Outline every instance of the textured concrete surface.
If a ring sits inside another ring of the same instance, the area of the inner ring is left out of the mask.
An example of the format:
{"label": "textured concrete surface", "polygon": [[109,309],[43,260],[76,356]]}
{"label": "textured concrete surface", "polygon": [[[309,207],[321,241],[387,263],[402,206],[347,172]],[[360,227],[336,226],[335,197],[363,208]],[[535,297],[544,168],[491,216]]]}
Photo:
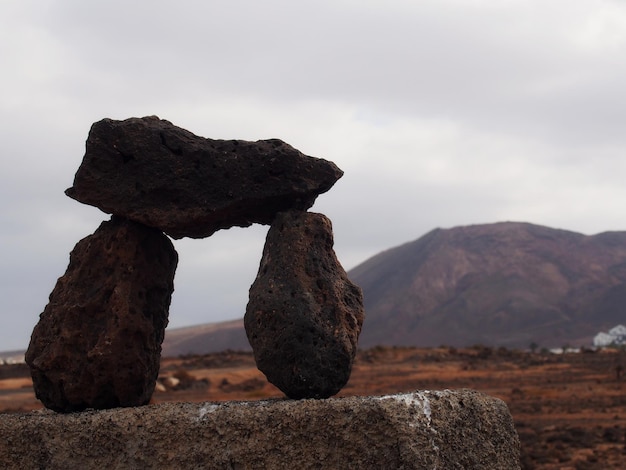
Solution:
{"label": "textured concrete surface", "polygon": [[163,469],[288,469],[515,469],[519,468],[519,441],[506,404],[502,401],[471,390],[420,391],[406,394],[377,397],[334,398],[323,400],[275,400],[252,402],[205,403],[171,403],[141,407],[59,414],[46,410],[22,414],[7,414],[0,416],[0,467],[10,469],[132,469],[158,468]]}

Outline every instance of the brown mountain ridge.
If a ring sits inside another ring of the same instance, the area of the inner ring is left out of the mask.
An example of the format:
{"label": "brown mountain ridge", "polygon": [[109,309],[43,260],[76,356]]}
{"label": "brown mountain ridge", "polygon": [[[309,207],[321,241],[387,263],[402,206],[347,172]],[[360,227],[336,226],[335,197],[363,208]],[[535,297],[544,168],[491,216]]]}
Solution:
{"label": "brown mountain ridge", "polygon": [[480,344],[527,348],[531,342],[548,346],[590,342],[593,335],[626,320],[626,232],[608,232],[592,236],[525,223],[504,222],[495,224],[466,226],[446,230],[436,229],[417,240],[380,253],[350,271],[350,278],[363,288],[367,317],[361,340],[364,346],[377,344],[435,346],[443,344],[455,346]]}
{"label": "brown mountain ridge", "polygon": [[[359,344],[363,349],[377,345],[416,346],[466,346],[475,344],[526,348],[532,343],[548,347],[568,345],[590,345],[593,335],[626,321],[626,232],[607,232],[591,236],[527,223],[503,222],[433,230],[416,240],[382,252],[349,271],[349,278],[363,288],[366,316]],[[233,338],[231,349],[248,349],[241,322],[226,322],[224,330],[217,324],[209,328],[189,328],[190,336],[184,339],[177,335],[177,348],[171,341],[177,330],[165,333],[164,355],[215,351],[213,344],[224,350],[225,336]]]}

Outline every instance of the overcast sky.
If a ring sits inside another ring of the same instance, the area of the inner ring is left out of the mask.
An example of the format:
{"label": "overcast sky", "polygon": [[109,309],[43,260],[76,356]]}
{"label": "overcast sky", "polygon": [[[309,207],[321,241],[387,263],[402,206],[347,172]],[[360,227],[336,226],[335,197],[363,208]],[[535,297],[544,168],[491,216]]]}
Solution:
{"label": "overcast sky", "polygon": [[[0,222],[1,226],[0,351],[25,347],[58,277],[64,274],[72,247],[109,216],[64,196],[84,155],[84,144],[91,124],[99,119],[155,115],[207,138],[255,140],[278,137],[308,155],[332,160],[346,173],[310,210],[327,214],[333,221],[337,255],[347,270],[381,251],[418,238],[433,229],[510,220],[528,222],[590,234],[626,228],[626,2],[619,0],[467,0],[163,1],[5,0],[0,3]],[[170,314],[170,328],[243,317],[248,289],[256,274],[267,227],[221,231],[208,239],[174,241],[180,256]]]}

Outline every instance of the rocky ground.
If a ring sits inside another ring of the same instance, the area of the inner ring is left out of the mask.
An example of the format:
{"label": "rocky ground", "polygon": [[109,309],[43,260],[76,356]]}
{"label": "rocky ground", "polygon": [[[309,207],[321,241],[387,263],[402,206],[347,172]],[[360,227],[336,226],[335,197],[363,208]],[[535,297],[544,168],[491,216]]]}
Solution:
{"label": "rocky ground", "polygon": [[[503,399],[509,406],[522,442],[522,461],[524,469],[593,469],[626,468],[626,380],[622,376],[626,362],[626,353],[618,351],[590,352],[560,355],[521,352],[477,346],[465,349],[445,348],[427,349],[405,348],[374,348],[359,353],[350,381],[338,396],[387,394],[415,390],[472,388]],[[251,353],[229,351],[216,354],[163,359],[158,387],[153,397],[153,402],[250,400],[283,396],[256,368]],[[17,412],[42,407],[35,399],[26,365],[0,366],[0,411]]]}

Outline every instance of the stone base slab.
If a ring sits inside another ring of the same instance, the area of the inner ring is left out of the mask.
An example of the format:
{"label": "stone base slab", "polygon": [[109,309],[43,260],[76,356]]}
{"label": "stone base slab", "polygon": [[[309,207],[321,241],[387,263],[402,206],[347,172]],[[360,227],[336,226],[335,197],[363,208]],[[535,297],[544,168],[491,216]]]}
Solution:
{"label": "stone base slab", "polygon": [[248,402],[204,403],[173,403],[66,414],[58,414],[48,410],[19,414],[0,414],[0,467],[8,469],[150,469],[384,469],[519,469],[519,440],[508,409],[503,401],[472,390],[419,391],[389,396],[294,400],[283,399]]}

